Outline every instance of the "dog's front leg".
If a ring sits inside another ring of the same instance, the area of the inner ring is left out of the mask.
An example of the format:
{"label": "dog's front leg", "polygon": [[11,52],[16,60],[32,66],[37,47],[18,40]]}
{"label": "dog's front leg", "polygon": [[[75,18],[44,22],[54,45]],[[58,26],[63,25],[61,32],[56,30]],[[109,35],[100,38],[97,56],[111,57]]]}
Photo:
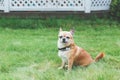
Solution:
{"label": "dog's front leg", "polygon": [[68,70],[69,72],[72,68],[74,59],[72,58],[74,57],[70,57],[68,61]]}
{"label": "dog's front leg", "polygon": [[65,61],[63,60],[62,59],[62,63],[61,66],[57,69],[63,69],[65,65]]}

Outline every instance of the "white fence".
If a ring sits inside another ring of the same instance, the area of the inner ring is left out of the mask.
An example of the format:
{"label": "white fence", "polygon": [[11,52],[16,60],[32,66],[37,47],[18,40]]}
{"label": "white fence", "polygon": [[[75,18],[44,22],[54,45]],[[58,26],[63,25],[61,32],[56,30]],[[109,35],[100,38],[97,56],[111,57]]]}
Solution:
{"label": "white fence", "polygon": [[110,5],[111,1],[112,0],[0,0],[0,10],[3,10],[4,12],[17,11],[85,11],[85,13],[90,13],[92,11],[107,10],[109,10]]}

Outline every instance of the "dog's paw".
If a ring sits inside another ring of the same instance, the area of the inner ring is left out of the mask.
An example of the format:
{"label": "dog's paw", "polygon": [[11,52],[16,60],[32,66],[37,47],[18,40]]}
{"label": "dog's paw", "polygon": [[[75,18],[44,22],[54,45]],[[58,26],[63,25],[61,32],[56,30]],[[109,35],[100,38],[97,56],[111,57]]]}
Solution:
{"label": "dog's paw", "polygon": [[58,68],[59,70],[64,68],[62,66]]}
{"label": "dog's paw", "polygon": [[68,65],[65,65],[66,70],[68,67]]}

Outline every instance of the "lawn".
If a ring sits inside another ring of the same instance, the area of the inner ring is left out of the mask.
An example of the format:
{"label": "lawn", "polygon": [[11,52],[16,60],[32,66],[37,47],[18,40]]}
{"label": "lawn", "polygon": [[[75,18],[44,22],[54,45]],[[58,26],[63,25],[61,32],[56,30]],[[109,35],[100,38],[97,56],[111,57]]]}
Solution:
{"label": "lawn", "polygon": [[[25,18],[26,19],[18,18],[1,18],[0,21],[0,80],[120,80],[120,23],[116,21],[112,21],[108,19],[99,19],[95,18],[91,19],[67,18],[60,19],[52,18],[43,19]],[[101,52],[105,52],[106,56],[101,60],[97,62],[92,64],[89,66],[84,68],[82,67],[73,67],[72,71],[68,73],[66,70],[60,70],[56,69],[60,66],[62,60],[58,57],[57,52],[57,38],[59,27],[63,27],[63,30],[69,30],[70,28],[74,28],[75,32],[74,37],[75,43],[80,46],[87,50],[92,56],[94,59],[98,53]]]}

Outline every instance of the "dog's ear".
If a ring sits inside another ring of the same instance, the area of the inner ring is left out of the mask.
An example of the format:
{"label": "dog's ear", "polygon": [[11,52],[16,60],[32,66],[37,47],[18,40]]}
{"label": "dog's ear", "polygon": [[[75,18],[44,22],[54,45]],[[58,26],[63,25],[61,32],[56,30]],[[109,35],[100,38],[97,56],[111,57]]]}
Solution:
{"label": "dog's ear", "polygon": [[72,29],[71,28],[70,33],[73,35],[74,34],[74,30]]}
{"label": "dog's ear", "polygon": [[62,28],[60,26],[59,32],[63,31],[62,30]]}

